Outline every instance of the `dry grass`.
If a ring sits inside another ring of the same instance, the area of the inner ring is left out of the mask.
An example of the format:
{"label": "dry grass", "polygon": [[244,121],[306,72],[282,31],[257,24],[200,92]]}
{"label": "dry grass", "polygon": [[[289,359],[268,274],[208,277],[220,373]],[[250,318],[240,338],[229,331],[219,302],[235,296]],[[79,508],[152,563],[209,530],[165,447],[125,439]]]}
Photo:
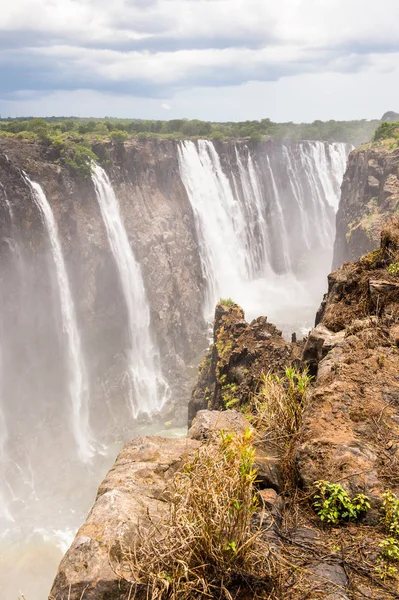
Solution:
{"label": "dry grass", "polygon": [[285,375],[281,377],[275,374],[268,373],[262,377],[259,387],[251,403],[251,414],[247,415],[260,436],[260,443],[275,449],[281,458],[281,470],[286,492],[293,496],[296,488],[296,475],[294,465],[294,456],[300,428],[302,423],[302,416],[307,401],[311,379],[306,370],[302,372],[290,367],[285,370]]}
{"label": "dry grass", "polygon": [[253,516],[259,509],[255,486],[256,472],[253,468],[254,455],[249,432],[243,435],[224,434],[202,446],[195,457],[175,477],[169,495],[170,513],[159,523],[151,522],[150,528],[142,529],[131,547],[122,551],[122,557],[117,569],[133,586],[132,598],[136,596],[153,600],[181,600],[211,598],[231,600],[235,598],[276,598],[276,575],[275,560],[269,547],[262,537],[262,524],[255,526]]}
{"label": "dry grass", "polygon": [[306,371],[300,372],[293,368],[287,368],[283,377],[269,373],[262,377],[260,386],[253,399],[251,421],[256,429],[261,433],[264,441],[274,444],[279,450],[283,451],[292,438],[299,430],[302,420],[302,414],[306,403],[309,386],[311,380]]}

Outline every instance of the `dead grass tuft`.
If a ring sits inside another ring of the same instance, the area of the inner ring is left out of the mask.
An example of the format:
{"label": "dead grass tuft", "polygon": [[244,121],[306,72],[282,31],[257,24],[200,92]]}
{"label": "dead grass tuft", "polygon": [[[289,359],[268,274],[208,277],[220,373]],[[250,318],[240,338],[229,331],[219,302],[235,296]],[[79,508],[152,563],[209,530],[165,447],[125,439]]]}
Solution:
{"label": "dead grass tuft", "polygon": [[160,522],[155,524],[150,518],[150,527],[141,528],[138,536],[129,549],[123,547],[119,564],[115,565],[117,572],[133,585],[135,590],[131,597],[147,598],[151,600],[181,600],[209,598],[232,600],[236,598],[276,598],[276,561],[268,544],[262,538],[262,524],[255,526],[253,516],[259,509],[255,486],[256,472],[253,467],[254,453],[251,443],[250,431],[243,435],[223,434],[200,447],[195,457],[186,464],[183,470],[175,475],[168,497],[171,512]]}

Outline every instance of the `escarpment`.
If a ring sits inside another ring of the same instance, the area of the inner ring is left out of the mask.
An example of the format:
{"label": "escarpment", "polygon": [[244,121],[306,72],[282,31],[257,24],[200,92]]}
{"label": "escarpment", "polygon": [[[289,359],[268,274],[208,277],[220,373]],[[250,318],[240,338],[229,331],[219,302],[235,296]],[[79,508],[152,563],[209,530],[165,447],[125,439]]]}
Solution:
{"label": "escarpment", "polygon": [[381,142],[366,145],[355,150],[350,154],[347,167],[342,184],[341,197],[336,220],[336,235],[334,248],[333,269],[339,268],[343,262],[356,260],[366,253],[378,247],[381,231],[386,221],[397,212],[399,199],[399,148],[391,147],[388,139],[386,144]]}
{"label": "escarpment", "polygon": [[266,317],[260,317],[249,323],[245,321],[244,312],[238,305],[222,300],[216,307],[215,314],[212,346],[200,364],[198,382],[193,391],[189,406],[189,426],[197,411],[202,409],[223,410],[233,407],[237,409],[248,401],[248,399],[258,388],[261,375],[270,371],[282,375],[288,366],[299,363],[301,352],[301,344],[287,342],[283,339],[282,334],[273,324],[268,322]]}

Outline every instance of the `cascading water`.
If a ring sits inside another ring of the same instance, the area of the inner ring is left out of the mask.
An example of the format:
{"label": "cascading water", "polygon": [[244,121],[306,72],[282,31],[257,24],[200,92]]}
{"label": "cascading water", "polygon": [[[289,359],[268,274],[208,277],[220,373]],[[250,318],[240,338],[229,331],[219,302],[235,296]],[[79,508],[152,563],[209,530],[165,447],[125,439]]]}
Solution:
{"label": "cascading water", "polygon": [[181,177],[186,188],[193,208],[200,246],[199,250],[204,274],[207,284],[207,296],[205,306],[205,314],[209,316],[213,312],[216,298],[223,294],[227,296],[234,295],[236,283],[248,280],[251,266],[248,256],[247,239],[245,226],[246,222],[240,203],[234,196],[229,182],[221,167],[218,156],[211,142],[200,140],[197,145],[190,141],[182,142],[179,148],[179,160]]}
{"label": "cascading water", "polygon": [[281,201],[280,193],[277,187],[276,181],[271,167],[270,160],[269,156],[267,156],[267,164],[269,172],[272,185],[272,188],[279,226],[283,234],[281,238],[281,242],[282,246],[284,260],[283,267],[285,271],[292,271],[292,263],[289,251],[288,238],[288,231],[286,223],[284,216],[283,209]]}
{"label": "cascading water", "polygon": [[161,374],[159,353],[153,342],[150,331],[150,312],[140,267],[135,259],[120,213],[118,201],[105,171],[98,165],[94,165],[92,177],[102,215],[106,228],[109,242],[119,274],[121,286],[127,309],[129,336],[129,344],[127,362],[127,370],[129,386],[128,398],[132,415],[136,417],[139,413],[151,414],[161,408],[168,396],[168,387]]}
{"label": "cascading water", "polygon": [[67,339],[69,371],[69,392],[71,404],[71,424],[79,455],[83,461],[87,461],[92,457],[93,451],[91,443],[91,434],[89,424],[89,411],[88,407],[89,397],[89,387],[78,326],[76,320],[75,309],[58,233],[58,229],[53,213],[42,188],[39,184],[31,180],[25,175],[26,180],[31,188],[33,198],[42,214],[44,224],[48,233],[56,274],[63,325],[63,330]]}
{"label": "cascading water", "polygon": [[329,270],[333,247],[335,211],[338,203],[339,183],[342,179],[349,149],[345,144],[331,144],[320,142],[282,143],[269,151],[267,144],[259,146],[255,153],[242,144],[236,146],[234,157],[222,163],[212,142],[200,140],[196,142],[184,141],[179,144],[178,152],[180,173],[193,209],[203,268],[203,274],[207,284],[207,298],[204,310],[205,317],[210,319],[215,302],[221,297],[230,296],[244,307],[250,317],[265,313],[283,327],[295,327],[295,323],[311,324],[304,315],[291,319],[293,307],[302,305],[310,317],[320,300],[322,289],[320,284]]}

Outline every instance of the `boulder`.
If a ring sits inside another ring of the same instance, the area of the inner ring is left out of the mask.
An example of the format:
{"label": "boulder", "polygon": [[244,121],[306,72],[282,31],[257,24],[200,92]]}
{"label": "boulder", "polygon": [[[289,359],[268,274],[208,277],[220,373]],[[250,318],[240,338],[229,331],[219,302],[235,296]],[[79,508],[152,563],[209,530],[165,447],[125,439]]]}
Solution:
{"label": "boulder", "polygon": [[195,440],[204,441],[210,438],[213,433],[218,430],[231,431],[238,433],[244,432],[251,427],[249,421],[239,412],[232,410],[220,411],[200,410],[194,418],[192,425],[187,434],[187,438]]}

